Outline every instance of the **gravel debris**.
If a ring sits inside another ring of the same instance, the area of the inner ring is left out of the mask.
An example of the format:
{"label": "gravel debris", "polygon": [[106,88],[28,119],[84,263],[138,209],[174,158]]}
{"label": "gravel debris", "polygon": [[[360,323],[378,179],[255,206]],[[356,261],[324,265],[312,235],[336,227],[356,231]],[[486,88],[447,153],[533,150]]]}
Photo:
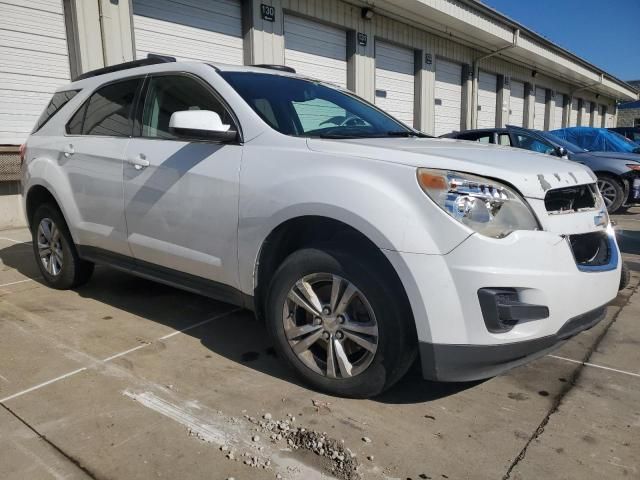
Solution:
{"label": "gravel debris", "polygon": [[371,443],[371,439],[367,437],[362,437],[362,441],[366,443]]}

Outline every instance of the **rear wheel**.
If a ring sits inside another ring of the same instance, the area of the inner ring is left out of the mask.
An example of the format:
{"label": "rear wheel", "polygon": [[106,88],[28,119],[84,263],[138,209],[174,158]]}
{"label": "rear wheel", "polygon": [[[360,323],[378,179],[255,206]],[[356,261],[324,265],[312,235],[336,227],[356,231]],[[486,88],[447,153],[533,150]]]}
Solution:
{"label": "rear wheel", "polygon": [[624,196],[625,190],[621,182],[613,176],[605,174],[598,175],[597,184],[599,190],[604,200],[607,209],[609,213],[614,213],[620,209],[625,200]]}
{"label": "rear wheel", "polygon": [[387,284],[373,265],[362,264],[346,252],[308,248],[292,253],[283,263],[274,275],[267,300],[267,322],[279,352],[303,379],[317,389],[333,394],[352,397],[369,397],[381,393],[402,377],[415,357],[416,344],[411,315],[394,288]]}
{"label": "rear wheel", "polygon": [[94,264],[80,259],[66,224],[59,210],[52,205],[44,204],[37,208],[32,220],[33,248],[37,263],[42,276],[48,285],[57,289],[70,289],[87,282],[93,273]]}

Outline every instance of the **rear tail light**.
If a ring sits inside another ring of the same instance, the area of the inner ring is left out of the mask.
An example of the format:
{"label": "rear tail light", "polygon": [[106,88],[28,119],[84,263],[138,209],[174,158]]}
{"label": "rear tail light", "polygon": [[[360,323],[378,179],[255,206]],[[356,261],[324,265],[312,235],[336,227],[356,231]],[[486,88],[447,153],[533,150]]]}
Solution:
{"label": "rear tail light", "polygon": [[25,159],[26,153],[26,144],[21,144],[19,148],[19,155],[20,163],[23,164]]}

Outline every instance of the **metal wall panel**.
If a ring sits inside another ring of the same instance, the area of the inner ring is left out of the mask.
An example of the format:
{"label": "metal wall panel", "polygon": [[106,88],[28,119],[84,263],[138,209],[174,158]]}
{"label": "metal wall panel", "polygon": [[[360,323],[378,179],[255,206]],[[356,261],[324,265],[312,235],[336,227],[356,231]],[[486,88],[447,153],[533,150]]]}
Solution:
{"label": "metal wall panel", "polygon": [[525,91],[525,83],[512,79],[510,83],[510,93],[509,116],[508,124],[521,127],[524,127],[524,119],[525,103],[524,99]]}
{"label": "metal wall panel", "polygon": [[136,59],[145,58],[148,53],[153,53],[174,56],[182,60],[191,60],[232,64],[243,64],[243,45],[240,0],[218,0],[214,2],[206,0],[181,0],[179,3],[171,0],[133,0],[133,18],[136,54]]}
{"label": "metal wall panel", "polygon": [[438,57],[435,62],[434,122],[434,134],[437,136],[461,129],[462,107],[462,65]]}
{"label": "metal wall panel", "polygon": [[494,128],[496,124],[497,82],[497,74],[479,71],[478,80],[477,107],[478,105],[477,120],[477,128]]}
{"label": "metal wall panel", "polygon": [[347,83],[346,34],[345,30],[292,15],[286,15],[284,21],[285,53],[285,65],[293,67],[299,74],[329,82],[339,86],[345,88]]}
{"label": "metal wall panel", "polygon": [[396,118],[408,125],[413,126],[414,122],[414,98],[415,84],[414,51],[385,42],[376,41],[375,49],[376,55],[375,85],[376,93],[375,104]]}
{"label": "metal wall panel", "polygon": [[546,91],[544,88],[536,87],[535,90],[534,113],[533,129],[544,130],[545,126],[546,102]]}
{"label": "metal wall panel", "polygon": [[56,89],[70,81],[69,61],[62,0],[38,0],[27,2],[23,0],[0,0],[0,82],[0,144],[18,144],[23,143]]}
{"label": "metal wall panel", "polygon": [[582,117],[580,123],[581,126],[590,126],[591,116],[591,103],[589,100],[583,99],[582,111],[583,111]]}
{"label": "metal wall panel", "polygon": [[578,111],[579,101],[576,97],[572,99],[570,114],[569,119],[569,127],[573,127],[578,125]]}

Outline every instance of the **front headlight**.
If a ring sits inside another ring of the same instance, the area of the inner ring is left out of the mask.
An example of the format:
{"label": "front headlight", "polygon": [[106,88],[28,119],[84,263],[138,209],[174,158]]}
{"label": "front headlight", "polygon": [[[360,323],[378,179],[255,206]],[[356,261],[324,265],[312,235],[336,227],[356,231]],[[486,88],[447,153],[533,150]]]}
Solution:
{"label": "front headlight", "polygon": [[537,230],[539,225],[534,215],[521,196],[508,186],[494,180],[460,172],[419,168],[417,172],[418,182],[422,189],[437,205],[454,218],[480,234],[495,238],[501,238],[517,230]]}

